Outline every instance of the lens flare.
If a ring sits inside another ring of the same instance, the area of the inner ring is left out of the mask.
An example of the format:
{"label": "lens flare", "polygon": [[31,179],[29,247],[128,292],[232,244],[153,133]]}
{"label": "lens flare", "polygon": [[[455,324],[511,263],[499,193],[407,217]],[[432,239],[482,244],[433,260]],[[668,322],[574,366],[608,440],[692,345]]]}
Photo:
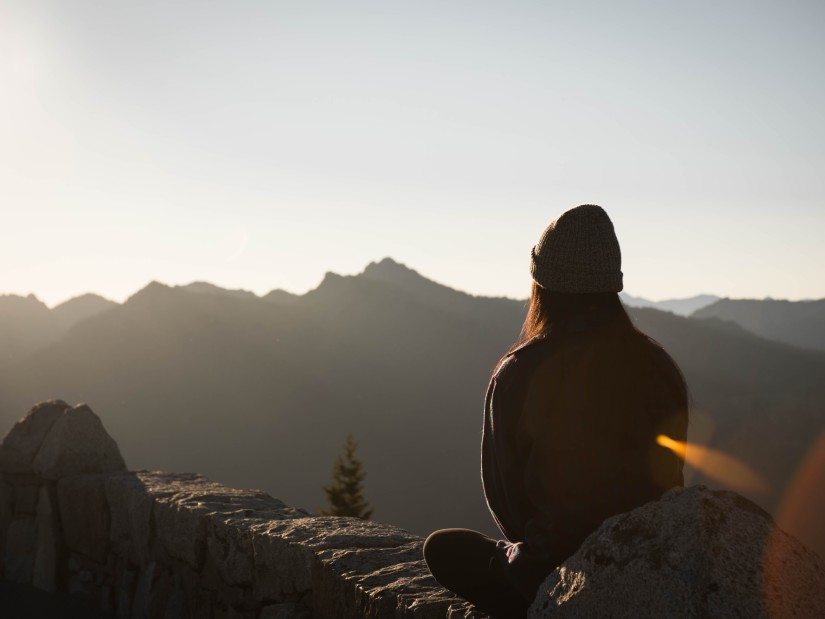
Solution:
{"label": "lens flare", "polygon": [[825,510],[825,431],[822,431],[807,453],[792,480],[781,502],[776,519],[779,526],[796,536],[808,546],[818,552],[825,553],[825,522],[822,515]]}
{"label": "lens flare", "polygon": [[761,476],[743,462],[729,455],[705,446],[675,440],[661,433],[657,438],[657,443],[662,446],[671,450],[683,459],[687,464],[708,477],[732,489],[742,492],[767,493],[769,489],[767,484]]}

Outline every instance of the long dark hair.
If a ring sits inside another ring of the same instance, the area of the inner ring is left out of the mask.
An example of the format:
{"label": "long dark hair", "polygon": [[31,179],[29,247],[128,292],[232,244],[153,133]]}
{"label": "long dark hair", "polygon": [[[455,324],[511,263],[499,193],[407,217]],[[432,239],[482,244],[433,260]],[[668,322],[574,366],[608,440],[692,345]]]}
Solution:
{"label": "long dark hair", "polygon": [[609,324],[615,329],[637,331],[619,298],[618,293],[584,293],[578,294],[550,291],[533,282],[527,313],[517,340],[503,355],[496,366],[513,351],[534,338],[546,337],[556,330],[576,319],[590,315],[598,315],[601,321]]}
{"label": "long dark hair", "polygon": [[598,364],[603,373],[619,376],[639,365],[639,359],[634,350],[638,346],[627,346],[631,341],[648,343],[657,349],[665,363],[671,367],[675,384],[671,386],[689,406],[690,395],[684,376],[676,363],[658,342],[637,328],[628,314],[617,293],[565,293],[548,290],[533,282],[527,313],[518,339],[498,361],[495,372],[509,354],[534,338],[551,338],[557,333],[564,333],[566,327],[577,320],[594,320],[602,325],[602,333]]}
{"label": "long dark hair", "polygon": [[548,335],[554,327],[565,323],[575,317],[598,312],[608,321],[631,329],[635,328],[616,292],[578,294],[549,291],[534,282],[527,314],[518,340],[515,347],[535,337]]}

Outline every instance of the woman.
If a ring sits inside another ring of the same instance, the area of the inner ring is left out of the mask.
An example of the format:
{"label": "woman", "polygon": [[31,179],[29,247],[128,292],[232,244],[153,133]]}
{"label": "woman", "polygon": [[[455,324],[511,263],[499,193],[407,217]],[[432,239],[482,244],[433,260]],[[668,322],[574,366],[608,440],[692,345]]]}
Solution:
{"label": "woman", "polygon": [[600,206],[582,205],[562,214],[546,228],[530,257],[533,286],[530,305],[520,338],[496,366],[486,395],[482,445],[482,482],[489,509],[507,541],[497,541],[467,529],[445,529],[431,534],[424,544],[424,557],[433,575],[443,585],[495,617],[523,617],[543,579],[576,550],[607,517],[630,510],[683,483],[681,459],[656,443],[660,433],[682,442],[687,438],[688,392],[680,370],[660,345],[634,328],[617,295],[623,288],[619,245],[610,219]]}

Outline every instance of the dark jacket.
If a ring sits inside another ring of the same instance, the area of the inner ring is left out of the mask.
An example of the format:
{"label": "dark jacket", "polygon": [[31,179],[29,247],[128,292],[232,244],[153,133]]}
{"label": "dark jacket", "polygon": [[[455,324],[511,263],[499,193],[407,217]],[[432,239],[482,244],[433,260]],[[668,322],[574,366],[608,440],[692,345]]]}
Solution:
{"label": "dark jacket", "polygon": [[684,382],[676,365],[659,345],[629,326],[613,324],[597,317],[584,317],[554,328],[550,335],[534,339],[518,347],[499,364],[487,390],[482,443],[482,480],[489,509],[508,542],[499,542],[500,559],[510,580],[531,600],[543,578],[580,546],[584,539],[611,515],[628,511],[661,495],[666,489],[683,484],[681,459],[655,442],[661,433],[680,441],[686,440],[688,404]]}

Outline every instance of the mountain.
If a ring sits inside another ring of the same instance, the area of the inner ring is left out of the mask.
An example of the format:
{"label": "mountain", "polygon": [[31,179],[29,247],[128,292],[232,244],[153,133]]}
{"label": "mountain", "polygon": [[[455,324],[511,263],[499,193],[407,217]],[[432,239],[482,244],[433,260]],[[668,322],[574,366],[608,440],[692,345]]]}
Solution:
{"label": "mountain", "polygon": [[719,296],[703,294],[681,299],[671,299],[660,301],[653,301],[640,297],[636,297],[623,292],[619,294],[624,304],[629,307],[651,307],[664,311],[668,311],[681,316],[688,316],[697,310],[719,300]]}
{"label": "mountain", "polygon": [[766,338],[805,348],[825,350],[825,299],[805,301],[734,299],[725,298],[698,310],[692,316],[696,318],[714,318],[734,322],[749,331]]}
{"label": "mountain", "polygon": [[34,296],[0,295],[0,366],[14,363],[26,357],[38,349],[56,340],[63,332],[60,323],[46,305]]}
{"label": "mountain", "polygon": [[299,295],[294,294],[281,289],[275,289],[263,296],[262,299],[268,302],[283,305],[294,303],[298,299],[300,298]]}
{"label": "mountain", "polygon": [[[199,294],[153,282],[121,304],[77,324],[57,341],[0,371],[0,434],[35,402],[52,397],[89,402],[118,442],[129,467],[201,472],[229,485],[261,487],[290,504],[315,510],[323,506],[322,485],[329,482],[333,464],[348,431],[354,433],[366,470],[366,497],[376,509],[374,518],[421,532],[448,526],[465,526],[495,534],[479,484],[479,453],[483,398],[492,368],[517,335],[526,309],[524,301],[474,296],[443,286],[392,260],[382,260],[353,277],[328,273],[317,288],[282,305],[248,295]],[[778,509],[802,462],[825,425],[825,353],[803,350],[761,338],[731,323],[713,319],[697,320],[645,308],[631,311],[639,326],[664,344],[684,370],[696,405],[691,437],[749,463],[769,483],[769,492],[750,496],[768,509]]]}
{"label": "mountain", "polygon": [[84,294],[68,300],[52,308],[51,312],[57,319],[64,332],[83,320],[99,314],[117,305],[117,303],[95,294]]}
{"label": "mountain", "polygon": [[188,292],[198,294],[214,294],[230,296],[241,298],[258,298],[253,292],[241,289],[226,289],[207,282],[201,282],[199,281],[177,287]]}

